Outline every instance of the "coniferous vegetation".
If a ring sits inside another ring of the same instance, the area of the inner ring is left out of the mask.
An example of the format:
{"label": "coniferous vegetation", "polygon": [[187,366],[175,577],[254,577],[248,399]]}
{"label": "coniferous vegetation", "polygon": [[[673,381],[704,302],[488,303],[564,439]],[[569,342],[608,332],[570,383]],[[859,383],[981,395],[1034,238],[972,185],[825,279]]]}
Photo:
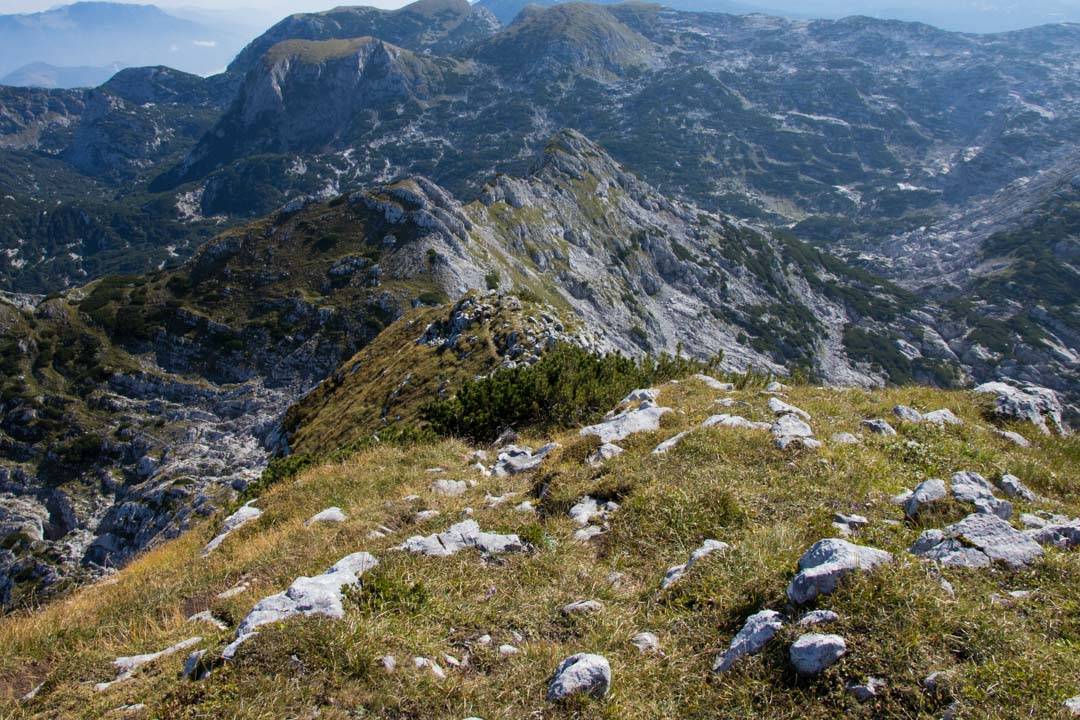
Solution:
{"label": "coniferous vegetation", "polygon": [[467,438],[480,442],[493,440],[506,429],[552,429],[597,420],[633,389],[653,385],[697,373],[715,370],[721,357],[705,362],[676,355],[663,355],[636,360],[617,354],[599,355],[570,344],[560,344],[543,355],[535,365],[500,370],[485,378],[465,383],[455,397],[429,404],[423,411],[424,417],[439,434]]}

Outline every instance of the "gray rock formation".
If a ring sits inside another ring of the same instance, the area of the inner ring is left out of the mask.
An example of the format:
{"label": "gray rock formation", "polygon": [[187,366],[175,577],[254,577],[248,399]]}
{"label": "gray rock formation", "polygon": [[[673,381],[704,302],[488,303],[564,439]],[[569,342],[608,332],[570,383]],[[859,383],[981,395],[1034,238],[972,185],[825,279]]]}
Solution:
{"label": "gray rock formation", "polygon": [[615,415],[601,423],[580,429],[580,435],[595,435],[600,438],[603,443],[616,443],[635,433],[654,431],[659,429],[660,419],[664,415],[671,412],[670,408],[657,406],[652,401],[643,401],[638,408],[628,409]]}
{"label": "gray rock formation", "polygon": [[365,552],[357,552],[343,558],[322,574],[312,577],[303,576],[296,579],[287,590],[264,598],[257,603],[238,626],[235,638],[222,652],[222,659],[231,660],[242,645],[256,635],[259,627],[294,617],[319,615],[338,620],[344,616],[343,592],[346,587],[358,585],[361,576],[378,565],[376,558]]}
{"label": "gray rock formation", "polygon": [[99,692],[106,691],[115,685],[131,678],[139,668],[162,658],[170,656],[192,647],[202,641],[202,637],[192,637],[160,651],[140,655],[120,657],[115,659],[112,664],[117,672],[116,678],[111,681],[95,684],[94,689]]}
{"label": "gray rock formation", "polygon": [[226,518],[218,535],[213,538],[202,550],[202,556],[208,555],[219,547],[227,538],[231,534],[241,527],[252,521],[257,519],[263,514],[261,510],[253,506],[254,501],[250,501]]}
{"label": "gray rock formation", "polygon": [[937,479],[930,479],[919,484],[907,499],[904,505],[904,511],[906,516],[913,519],[917,517],[921,510],[926,506],[945,499],[948,494],[944,481]]}
{"label": "gray rock formation", "polygon": [[771,610],[763,610],[747,618],[746,622],[732,640],[729,646],[715,661],[713,667],[713,672],[726,672],[742,657],[760,652],[782,627],[784,623],[783,618],[779,613]]}
{"label": "gray rock formation", "polygon": [[1022,568],[1043,557],[1043,548],[1026,534],[1013,528],[1010,524],[996,515],[985,513],[975,513],[941,531],[932,530],[924,532],[911,550],[914,554],[950,565],[970,567],[986,567],[993,561],[1015,569]]}
{"label": "gray rock formation", "polygon": [[869,547],[856,545],[841,539],[823,539],[808,549],[799,560],[799,571],[788,586],[787,595],[792,602],[798,605],[807,603],[822,595],[833,592],[842,578],[855,571],[869,571],[880,565],[892,562],[893,558],[889,552]]}
{"label": "gray rock formation", "polygon": [[607,694],[610,688],[612,678],[610,665],[607,659],[600,655],[581,653],[569,657],[560,663],[548,685],[546,697],[549,702],[558,702],[575,695],[586,695],[596,698],[601,698]]}
{"label": "gray rock formation", "polygon": [[348,519],[347,516],[341,508],[335,506],[325,509],[314,515],[306,521],[305,525],[310,526],[321,523],[330,523],[332,524],[345,522]]}
{"label": "gray rock formation", "polygon": [[982,384],[974,389],[976,393],[994,396],[994,413],[1004,419],[1030,422],[1046,435],[1052,430],[1065,434],[1068,430],[1063,421],[1063,407],[1056,393],[1050,389],[1030,384],[1018,386],[996,381]]}
{"label": "gray rock formation", "polygon": [[412,553],[438,557],[446,557],[470,548],[475,549],[486,555],[497,555],[523,551],[525,547],[524,543],[517,535],[511,534],[505,535],[482,532],[475,520],[467,520],[451,526],[447,531],[426,536],[411,536],[398,549]]}
{"label": "gray rock formation", "polygon": [[716,552],[724,551],[730,546],[726,543],[711,539],[708,539],[698,548],[693,551],[689,557],[686,563],[669,568],[666,572],[661,584],[661,589],[666,589],[678,582],[693,565],[700,560]]}
{"label": "gray rock formation", "polygon": [[838,635],[813,633],[800,636],[792,645],[789,652],[790,659],[797,672],[803,675],[814,675],[819,674],[836,663],[848,651],[844,638]]}

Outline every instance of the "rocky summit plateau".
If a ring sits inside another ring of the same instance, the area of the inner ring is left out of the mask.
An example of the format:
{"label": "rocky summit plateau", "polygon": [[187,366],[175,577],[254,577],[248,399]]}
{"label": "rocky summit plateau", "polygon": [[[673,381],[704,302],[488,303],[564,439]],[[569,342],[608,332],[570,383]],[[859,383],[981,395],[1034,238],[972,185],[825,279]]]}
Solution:
{"label": "rocky summit plateau", "polygon": [[395,9],[345,7],[284,17],[208,78],[163,66],[124,68],[96,88],[0,87],[0,666],[0,716],[15,718],[624,718],[1064,718],[1080,716],[1080,442],[1074,432],[1080,399],[1080,26],[1064,23],[995,34],[951,33],[923,24],[865,17],[819,20],[636,3],[527,5],[424,0]]}

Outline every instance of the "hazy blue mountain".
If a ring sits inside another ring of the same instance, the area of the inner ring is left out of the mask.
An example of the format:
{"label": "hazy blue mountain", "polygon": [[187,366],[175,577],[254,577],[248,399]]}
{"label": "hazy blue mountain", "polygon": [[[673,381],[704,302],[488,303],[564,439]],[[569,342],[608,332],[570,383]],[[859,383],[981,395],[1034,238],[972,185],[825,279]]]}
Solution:
{"label": "hazy blue mountain", "polygon": [[204,74],[223,69],[245,39],[231,27],[204,24],[175,17],[152,5],[136,5],[101,2],[81,2],[38,13],[0,15],[0,74],[7,74],[32,62],[64,67],[106,66],[115,63],[125,66],[159,65],[164,64],[190,72]]}
{"label": "hazy blue mountain", "polygon": [[70,66],[60,67],[40,62],[34,62],[19,68],[0,79],[0,84],[19,87],[60,88],[96,87],[104,83],[123,67],[120,63],[111,63],[105,66]]}

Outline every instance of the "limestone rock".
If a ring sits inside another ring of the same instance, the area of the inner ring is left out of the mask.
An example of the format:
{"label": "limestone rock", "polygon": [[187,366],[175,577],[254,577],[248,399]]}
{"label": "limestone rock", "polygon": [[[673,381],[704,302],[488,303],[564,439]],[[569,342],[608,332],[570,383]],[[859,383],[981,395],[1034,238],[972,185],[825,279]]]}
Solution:
{"label": "limestone rock", "polygon": [[732,640],[727,650],[716,659],[713,666],[713,672],[724,672],[731,668],[737,660],[747,655],[755,654],[761,651],[783,626],[783,618],[778,612],[771,610],[763,610],[747,618],[743,626]]}
{"label": "limestone rock", "polygon": [[546,697],[549,702],[558,702],[574,695],[583,694],[599,699],[606,695],[609,690],[611,682],[611,670],[609,662],[602,656],[594,654],[580,653],[565,659],[558,667],[548,686]]}
{"label": "limestone rock", "polygon": [[644,654],[661,654],[659,640],[658,636],[648,631],[635,634],[630,641],[638,650]]}
{"label": "limestone rock", "polygon": [[590,614],[602,611],[604,607],[603,603],[595,600],[583,600],[570,603],[562,607],[561,611],[563,615],[569,616]]}
{"label": "limestone rock", "polygon": [[618,504],[613,502],[602,503],[590,496],[586,496],[578,501],[569,511],[570,518],[580,527],[588,526],[595,520],[606,521],[610,515],[618,509]]}
{"label": "limestone rock", "polygon": [[595,525],[589,525],[574,532],[573,537],[576,541],[582,542],[586,542],[604,533],[604,529]]}
{"label": "limestone rock", "polygon": [[838,513],[833,516],[832,526],[844,537],[849,536],[868,524],[869,520],[864,516]]}
{"label": "limestone rock", "polygon": [[191,680],[202,680],[209,674],[208,670],[203,666],[202,660],[207,651],[203,649],[195,651],[189,655],[185,661],[181,671],[182,677]]}
{"label": "limestone rock", "polygon": [[813,626],[833,623],[839,621],[839,615],[833,611],[824,609],[820,609],[809,612],[798,621],[798,625],[803,626]]}
{"label": "limestone rock", "polygon": [[856,445],[860,442],[858,437],[848,432],[840,432],[832,435],[830,439],[833,444],[842,445]]}
{"label": "limestone rock", "polygon": [[884,692],[887,687],[886,682],[879,678],[873,677],[869,677],[862,683],[858,683],[852,682],[847,685],[847,691],[858,701],[862,703],[868,702]]}
{"label": "limestone rock", "polygon": [[759,430],[771,430],[772,423],[751,421],[743,417],[736,415],[725,414],[712,415],[702,423],[702,427],[726,427]]}
{"label": "limestone rock", "polygon": [[919,484],[904,503],[904,511],[906,516],[913,519],[917,517],[921,510],[926,506],[945,499],[948,493],[944,481],[937,479],[929,479]]}
{"label": "limestone rock", "polygon": [[897,434],[895,429],[887,422],[883,419],[870,419],[862,421],[862,426],[872,433],[887,436],[894,436]]}
{"label": "limestone rock", "polygon": [[899,419],[904,422],[915,423],[919,423],[923,421],[924,417],[922,413],[915,409],[904,405],[898,405],[893,408],[893,414]]}
{"label": "limestone rock", "polygon": [[136,671],[141,667],[162,658],[178,653],[191,647],[202,641],[202,637],[192,637],[160,651],[141,655],[118,657],[111,663],[117,672],[117,676],[113,681],[99,683],[94,686],[95,690],[101,692],[107,690],[116,684],[131,678]]}
{"label": "limestone rock", "polygon": [[682,578],[694,563],[705,557],[715,552],[727,549],[730,546],[726,543],[710,539],[708,539],[698,548],[691,553],[687,562],[681,565],[674,566],[668,569],[661,583],[661,588],[666,589]]}
{"label": "limestone rock", "polygon": [[1038,497],[1030,489],[1026,487],[1020,479],[1013,475],[1006,473],[998,479],[997,484],[1008,497],[1015,498],[1019,498],[1031,502],[1035,501]]}
{"label": "limestone rock", "polygon": [[635,433],[653,431],[657,430],[662,416],[672,411],[670,408],[656,406],[652,401],[645,401],[636,409],[628,409],[599,424],[585,427],[580,430],[580,435],[597,435],[603,443],[615,443]]}
{"label": "limestone rock", "polygon": [[526,548],[520,538],[515,534],[503,535],[482,532],[475,520],[467,520],[451,526],[447,531],[426,536],[411,536],[398,549],[412,553],[438,557],[447,557],[467,548],[474,548],[487,555],[495,555],[522,551]]}
{"label": "limestone rock", "polygon": [[842,539],[830,538],[815,543],[799,560],[799,571],[790,583],[787,592],[789,599],[796,604],[804,604],[813,600],[819,596],[833,592],[842,578],[853,571],[868,571],[882,564],[891,562],[893,558],[890,553],[878,549],[853,544]]}
{"label": "limestone rock", "polygon": [[987,382],[973,389],[975,393],[993,395],[995,399],[994,414],[1004,419],[1025,421],[1034,424],[1043,434],[1049,434],[1052,428],[1061,434],[1069,432],[1062,421],[1063,407],[1056,393],[1050,389],[1030,384],[1019,387],[1001,382]]}
{"label": "limestone rock", "polygon": [[494,476],[504,477],[534,470],[540,466],[547,455],[560,446],[556,443],[548,443],[534,452],[531,448],[514,445],[506,446],[499,451],[498,459],[493,469]]}
{"label": "limestone rock", "polygon": [[1080,695],[1067,699],[1064,703],[1064,709],[1073,716],[1080,717]]}
{"label": "limestone rock", "polygon": [[413,657],[414,667],[419,670],[427,669],[435,678],[441,680],[447,677],[445,670],[439,664],[433,660],[425,657]]}
{"label": "limestone rock", "polygon": [[226,518],[218,535],[211,540],[202,550],[202,556],[209,555],[221,545],[229,535],[246,524],[262,516],[262,510],[253,506],[254,501],[250,501]]}
{"label": "limestone rock", "polygon": [[621,406],[650,402],[655,403],[660,395],[660,390],[656,388],[645,388],[631,391],[627,396],[622,399],[619,404]]}
{"label": "limestone rock", "polygon": [[592,466],[597,467],[603,464],[603,462],[624,453],[624,449],[613,443],[604,443],[587,458],[587,463]]}
{"label": "limestone rock", "polygon": [[809,425],[799,417],[793,414],[786,414],[779,417],[775,423],[769,429],[775,437],[813,437],[813,431]]}
{"label": "limestone rock", "polygon": [[1022,448],[1027,448],[1031,447],[1031,443],[1023,436],[1016,432],[995,429],[993,432],[995,436],[1002,438]]}
{"label": "limestone rock", "polygon": [[948,409],[940,409],[923,415],[923,420],[940,426],[947,425],[961,425],[963,421]]}
{"label": "limestone rock", "polygon": [[691,431],[683,431],[659,444],[652,452],[654,455],[665,454],[676,447]]}
{"label": "limestone rock", "polygon": [[819,449],[822,445],[820,441],[812,437],[783,435],[779,436],[774,439],[774,443],[779,449],[784,450],[793,447],[799,447],[811,450]]}
{"label": "limestone rock", "polygon": [[347,515],[338,507],[331,507],[317,513],[306,521],[305,525],[310,526],[319,523],[339,523],[347,521]]}
{"label": "limestone rock", "polygon": [[711,389],[718,391],[733,391],[735,388],[734,384],[721,382],[710,376],[703,374],[696,374],[694,378],[703,383]]}
{"label": "limestone rock", "polygon": [[931,529],[923,532],[909,550],[914,554],[928,560],[932,560],[946,566],[973,568],[981,568],[988,567],[991,563],[990,557],[977,548],[968,546],[955,538],[948,537],[943,530]]}
{"label": "limestone rock", "polygon": [[1060,549],[1071,549],[1080,547],[1080,518],[1069,521],[1052,522],[1032,530],[1028,530],[1025,534],[1040,545],[1056,547]]}
{"label": "limestone rock", "polygon": [[778,417],[790,414],[795,415],[805,421],[809,422],[811,418],[810,414],[803,410],[787,403],[776,397],[771,397],[768,402],[769,409]]}
{"label": "limestone rock", "polygon": [[989,558],[1014,568],[1023,567],[1042,557],[1043,551],[1037,543],[1002,519],[994,515],[976,513],[969,516],[945,529],[945,536],[952,538],[958,538],[984,552]]}
{"label": "limestone rock", "polygon": [[993,493],[993,486],[984,478],[976,472],[955,472],[951,478],[953,496],[960,501],[974,504],[980,513],[994,514],[1004,520],[1008,520],[1012,514],[1013,508],[1010,502],[997,498]]}
{"label": "limestone rock", "polygon": [[805,675],[815,675],[820,673],[837,662],[847,651],[846,642],[842,636],[830,634],[814,634],[801,635],[791,646],[789,654],[792,663],[799,673]]}
{"label": "limestone rock", "polygon": [[223,659],[231,660],[241,645],[256,634],[259,627],[298,616],[320,615],[338,620],[344,616],[343,601],[343,592],[346,587],[357,585],[362,575],[378,565],[377,558],[366,552],[357,552],[343,558],[322,574],[314,577],[303,576],[296,579],[286,591],[264,598],[258,602],[240,624],[237,629],[236,638],[222,653]]}
{"label": "limestone rock", "polygon": [[210,625],[219,630],[226,630],[228,626],[216,618],[210,610],[206,610],[192,615],[187,618],[188,622],[202,622]]}
{"label": "limestone rock", "polygon": [[440,495],[448,497],[455,497],[463,495],[468,489],[468,484],[464,481],[458,481],[446,479],[436,479],[432,485],[432,491]]}

